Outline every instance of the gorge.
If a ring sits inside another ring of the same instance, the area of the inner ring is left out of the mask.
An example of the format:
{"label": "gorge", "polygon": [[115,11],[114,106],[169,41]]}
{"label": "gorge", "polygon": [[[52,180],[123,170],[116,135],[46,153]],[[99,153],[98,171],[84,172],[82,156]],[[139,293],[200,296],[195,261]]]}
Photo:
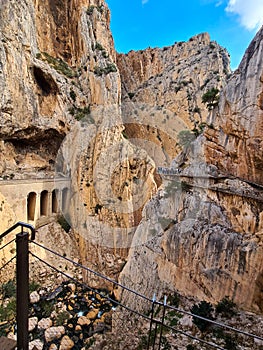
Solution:
{"label": "gorge", "polygon": [[[263,61],[263,28],[260,29],[248,48],[237,70],[231,73],[229,53],[205,33],[199,34],[184,42],[179,42],[170,47],[154,48],[122,54],[116,53],[110,27],[110,14],[107,4],[102,0],[26,0],[19,2],[12,0],[0,4],[0,84],[1,88],[0,111],[0,224],[2,232],[17,221],[29,219],[26,214],[29,189],[24,192],[15,188],[3,189],[7,183],[32,183],[32,192],[36,182],[42,185],[33,192],[44,191],[44,179],[54,179],[55,186],[48,188],[51,197],[55,188],[64,189],[59,184],[69,178],[69,204],[60,209],[71,226],[70,234],[63,231],[54,214],[49,222],[39,220],[37,238],[51,246],[56,246],[61,254],[66,254],[99,272],[151,298],[155,292],[159,299],[165,294],[177,292],[187,298],[193,297],[215,303],[227,296],[242,309],[261,314],[263,310]],[[114,293],[119,300],[125,300],[133,309],[143,310],[143,305],[116,289]],[[90,277],[88,282],[95,287],[108,287],[95,279]],[[0,257],[3,263],[8,259],[8,255]]]}

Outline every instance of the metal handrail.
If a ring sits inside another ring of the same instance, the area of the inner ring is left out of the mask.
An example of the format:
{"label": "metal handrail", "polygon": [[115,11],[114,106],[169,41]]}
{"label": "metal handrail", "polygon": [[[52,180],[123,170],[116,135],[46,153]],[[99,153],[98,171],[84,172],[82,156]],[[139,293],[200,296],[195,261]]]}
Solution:
{"label": "metal handrail", "polygon": [[31,232],[31,240],[35,240],[35,228],[31,225],[27,223],[22,222],[18,222],[15,224],[0,235],[0,240],[6,236],[11,232],[17,228],[17,227],[21,227],[21,232],[23,232],[23,228],[26,228],[30,230]]}

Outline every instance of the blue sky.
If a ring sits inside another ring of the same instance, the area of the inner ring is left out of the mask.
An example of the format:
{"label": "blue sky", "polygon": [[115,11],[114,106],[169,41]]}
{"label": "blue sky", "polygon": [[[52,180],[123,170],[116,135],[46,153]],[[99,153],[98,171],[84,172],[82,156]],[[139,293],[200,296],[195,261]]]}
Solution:
{"label": "blue sky", "polygon": [[189,1],[173,0],[106,0],[111,11],[111,27],[115,43],[116,51],[125,53],[131,50],[137,50],[149,47],[161,47],[171,45],[175,42],[188,40],[190,37],[203,32],[207,32],[211,35],[211,40],[216,40],[219,44],[227,49],[231,57],[231,65],[232,69],[236,69],[244,53],[250,42],[260,27],[263,23],[263,0],[193,0]]}

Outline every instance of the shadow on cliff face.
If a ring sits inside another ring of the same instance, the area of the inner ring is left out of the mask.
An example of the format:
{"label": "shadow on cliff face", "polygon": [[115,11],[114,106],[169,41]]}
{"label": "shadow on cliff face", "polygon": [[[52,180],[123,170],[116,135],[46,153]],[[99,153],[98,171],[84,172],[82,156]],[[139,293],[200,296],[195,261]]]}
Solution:
{"label": "shadow on cliff face", "polygon": [[57,130],[53,129],[42,130],[38,128],[34,127],[29,127],[22,130],[17,131],[7,139],[5,141],[13,145],[15,152],[18,156],[14,159],[19,167],[19,160],[22,156],[23,159],[27,154],[37,155],[35,156],[40,157],[46,162],[46,166],[48,170],[52,170],[57,154],[59,148],[65,136],[65,133],[59,133]]}

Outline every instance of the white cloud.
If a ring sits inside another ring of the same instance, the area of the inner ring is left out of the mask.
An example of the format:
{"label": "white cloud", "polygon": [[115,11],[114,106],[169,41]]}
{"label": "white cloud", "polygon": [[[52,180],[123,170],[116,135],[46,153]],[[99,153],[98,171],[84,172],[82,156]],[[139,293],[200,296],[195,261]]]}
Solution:
{"label": "white cloud", "polygon": [[149,0],[142,0],[142,5],[146,5],[144,4],[148,3]]}
{"label": "white cloud", "polygon": [[260,26],[263,25],[263,1],[261,0],[229,0],[228,4],[226,8],[226,11],[238,15],[240,19],[241,25],[248,29],[248,30],[259,29]]}

